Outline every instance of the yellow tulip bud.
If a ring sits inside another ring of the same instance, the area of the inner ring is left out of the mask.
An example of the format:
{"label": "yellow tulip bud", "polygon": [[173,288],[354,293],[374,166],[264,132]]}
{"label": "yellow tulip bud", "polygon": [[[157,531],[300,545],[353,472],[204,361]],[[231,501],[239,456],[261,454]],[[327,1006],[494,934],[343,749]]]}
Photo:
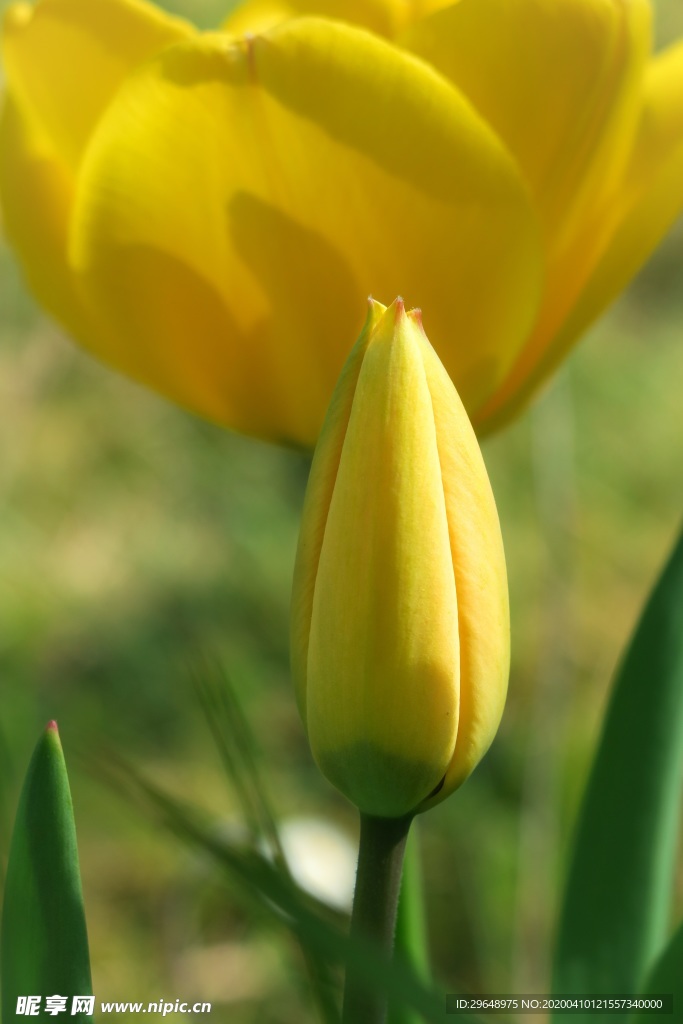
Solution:
{"label": "yellow tulip bud", "polygon": [[367,321],[338,381],[315,454],[306,498],[294,579],[292,618],[292,663],[300,708],[315,759],[326,777],[366,814],[391,817],[421,810],[446,796],[466,779],[492,742],[504,707],[509,665],[509,611],[504,553],[495,503],[476,438],[456,390],[422,330],[420,311],[406,312],[400,298],[389,308],[371,300]]}

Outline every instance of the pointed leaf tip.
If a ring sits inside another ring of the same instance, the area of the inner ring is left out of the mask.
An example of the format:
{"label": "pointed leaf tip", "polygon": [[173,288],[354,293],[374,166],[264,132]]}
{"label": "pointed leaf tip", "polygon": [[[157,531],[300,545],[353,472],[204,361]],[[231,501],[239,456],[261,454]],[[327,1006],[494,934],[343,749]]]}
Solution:
{"label": "pointed leaf tip", "polygon": [[[19,998],[29,995],[45,997],[59,993],[67,997],[91,995],[91,985],[87,933],[82,897],[73,809],[64,757],[55,722],[51,721],[41,735],[28,768],[15,820],[8,865],[0,930],[0,978],[2,993],[2,1020],[15,1020]],[[90,1019],[85,1013],[74,1016],[76,1023]]]}

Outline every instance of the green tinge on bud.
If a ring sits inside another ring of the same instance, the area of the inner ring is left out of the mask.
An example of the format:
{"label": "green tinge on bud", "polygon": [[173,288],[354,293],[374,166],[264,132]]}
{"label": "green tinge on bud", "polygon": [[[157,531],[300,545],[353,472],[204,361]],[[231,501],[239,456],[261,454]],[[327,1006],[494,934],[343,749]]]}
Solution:
{"label": "green tinge on bud", "polygon": [[504,553],[495,503],[476,437],[455,389],[424,333],[419,311],[406,312],[400,298],[388,308],[371,300],[367,321],[339,379],[315,453],[305,504],[294,578],[292,617],[292,663],[299,704],[315,759],[326,777],[366,814],[390,817],[421,810],[444,798],[466,779],[491,744],[503,712],[509,668],[509,609]]}
{"label": "green tinge on bud", "polygon": [[38,742],[26,775],[14,826],[7,871],[2,916],[0,970],[2,993],[2,1021],[8,1024],[30,1010],[18,1010],[18,1000],[40,996],[39,1019],[53,1019],[45,1009],[45,998],[59,996],[65,999],[69,1020],[78,1023],[93,1019],[83,1011],[74,1013],[73,998],[90,996],[92,992],[87,934],[81,887],[73,810],[66,768],[56,723],[50,722]]}

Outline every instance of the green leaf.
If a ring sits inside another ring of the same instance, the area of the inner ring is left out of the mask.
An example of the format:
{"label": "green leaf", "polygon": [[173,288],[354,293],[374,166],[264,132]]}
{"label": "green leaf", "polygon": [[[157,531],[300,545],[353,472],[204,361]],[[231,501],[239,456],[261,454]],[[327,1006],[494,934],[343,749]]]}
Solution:
{"label": "green leaf", "polygon": [[25,779],[13,832],[6,878],[1,930],[0,970],[3,1024],[26,1018],[16,1012],[19,997],[41,996],[41,1011],[36,1019],[53,1020],[44,1010],[44,998],[56,995],[66,997],[69,1020],[88,1021],[93,1018],[83,1013],[72,1015],[72,997],[92,995],[87,935],[79,870],[75,825],[66,767],[56,724],[51,722],[38,742]]}
{"label": "green leaf", "polygon": [[[216,662],[203,659],[193,674],[194,689],[225,771],[237,797],[253,842],[269,851],[279,868],[289,876],[289,869],[281,843],[276,817],[272,809],[260,767],[257,746],[231,679]],[[301,946],[309,978],[311,994],[322,1024],[338,1024],[340,1017],[337,1003],[334,979],[328,966],[315,949]]]}
{"label": "green leaf", "polygon": [[266,844],[281,863],[285,862],[276,821],[262,776],[256,744],[248,722],[240,704],[230,676],[223,671],[218,663],[203,659],[193,674],[194,690],[227,775],[234,789],[247,825],[254,839]]}
{"label": "green leaf", "polygon": [[[321,905],[298,887],[280,865],[256,850],[235,846],[220,837],[217,831],[199,819],[197,814],[147,780],[129,764],[111,751],[91,762],[92,769],[117,790],[137,802],[148,819],[151,811],[183,842],[208,854],[235,884],[235,893],[264,919],[290,932],[302,946],[330,965],[350,965],[366,985],[387,994],[390,1001],[413,1008],[427,1024],[443,1024],[445,1005],[443,995],[434,991],[406,965],[387,964],[373,944],[361,939],[351,940],[329,913],[329,909]],[[475,1024],[477,1018],[460,1016],[460,1024]]]}
{"label": "green leaf", "polygon": [[[674,1015],[673,1020],[680,1021],[683,1009],[683,922],[652,970],[643,991],[643,996],[672,994],[674,1002]],[[641,1024],[662,1024],[662,1014],[654,1012],[633,1014],[633,1020]]]}
{"label": "green leaf", "polygon": [[9,803],[8,797],[13,776],[13,767],[4,732],[0,723],[0,890],[4,884],[4,867],[9,841],[10,826]]}
{"label": "green leaf", "polygon": [[683,769],[683,535],[649,600],[617,678],[580,815],[573,858],[565,894],[556,953],[553,987],[555,994],[640,992],[647,970],[666,942],[678,825],[681,777]]}

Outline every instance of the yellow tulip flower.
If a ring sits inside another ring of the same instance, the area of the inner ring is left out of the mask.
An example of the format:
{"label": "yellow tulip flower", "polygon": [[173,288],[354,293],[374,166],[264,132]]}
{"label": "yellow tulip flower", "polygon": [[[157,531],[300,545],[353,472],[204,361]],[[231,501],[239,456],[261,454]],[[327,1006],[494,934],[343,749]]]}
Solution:
{"label": "yellow tulip flower", "polygon": [[140,0],[41,0],[8,8],[2,42],[7,85],[0,129],[0,196],[6,229],[36,296],[83,345],[108,362],[206,417],[258,436],[305,445],[314,443],[351,338],[360,330],[365,295],[398,293],[429,310],[429,334],[478,431],[490,430],[518,410],[582,331],[630,279],[683,206],[683,46],[651,56],[648,0],[248,0],[217,33],[204,33]]}
{"label": "yellow tulip flower", "polygon": [[406,313],[401,299],[388,308],[371,301],[367,321],[337,384],[315,453],[306,496],[293,587],[291,651],[298,701],[315,759],[326,776],[367,815],[397,818],[443,799],[466,779],[488,748],[497,729],[505,700],[509,663],[509,618],[505,561],[496,508],[477,440],[456,390],[424,334],[419,311]]}

